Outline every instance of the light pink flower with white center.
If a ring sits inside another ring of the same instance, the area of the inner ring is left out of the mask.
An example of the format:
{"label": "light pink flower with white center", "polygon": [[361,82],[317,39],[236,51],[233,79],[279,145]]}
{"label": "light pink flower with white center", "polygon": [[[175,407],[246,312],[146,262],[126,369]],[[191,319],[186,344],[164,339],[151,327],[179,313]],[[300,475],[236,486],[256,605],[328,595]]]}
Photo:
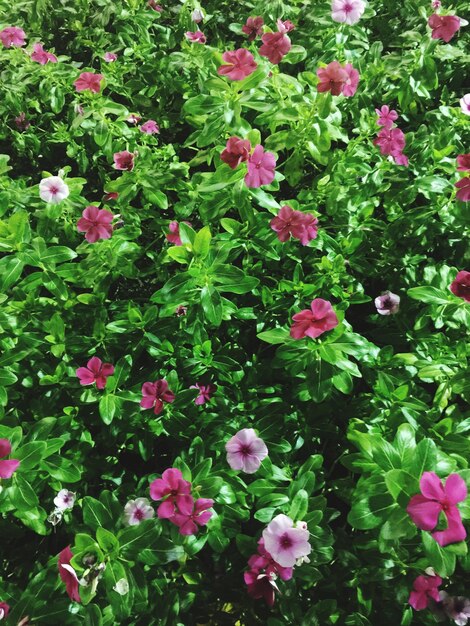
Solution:
{"label": "light pink flower with white center", "polygon": [[462,111],[465,115],[470,115],[470,93],[465,95],[460,99],[460,104]]}
{"label": "light pink flower with white center", "polygon": [[61,489],[58,493],[54,500],[54,504],[60,511],[71,510],[75,504],[76,494],[66,489]]}
{"label": "light pink flower with white center", "polygon": [[106,52],[103,57],[103,58],[105,62],[110,63],[116,61],[118,57],[116,53],[108,52]]}
{"label": "light pink flower with white center", "polygon": [[39,195],[43,201],[53,204],[58,204],[69,196],[69,189],[65,182],[58,176],[50,176],[40,181],[39,186]]}
{"label": "light pink flower with white center", "polygon": [[365,3],[361,0],[333,0],[332,5],[332,19],[337,22],[353,25],[357,23],[360,19],[365,10]]}
{"label": "light pink flower with white center", "polygon": [[147,498],[137,498],[137,499],[128,501],[124,508],[124,518],[126,523],[130,526],[137,525],[144,520],[153,518],[155,513],[153,508]]}
{"label": "light pink flower with white center", "polygon": [[385,316],[397,314],[399,310],[400,300],[400,296],[389,291],[385,291],[381,296],[376,297],[374,302],[378,313]]}
{"label": "light pink flower with white center", "polygon": [[149,120],[139,127],[139,129],[142,133],[150,135],[159,133],[160,129],[157,123],[153,120]]}
{"label": "light pink flower with white center", "polygon": [[296,564],[297,560],[307,556],[311,551],[311,547],[308,540],[310,535],[307,529],[295,527],[292,519],[283,514],[279,514],[272,520],[263,532],[263,536],[265,548],[272,557],[274,561],[283,567],[292,567]]}
{"label": "light pink flower with white center", "polygon": [[232,469],[237,470],[241,470],[249,474],[255,473],[259,468],[262,460],[268,456],[268,450],[263,440],[257,436],[255,430],[250,428],[245,428],[236,433],[226,444],[227,457],[227,461]]}

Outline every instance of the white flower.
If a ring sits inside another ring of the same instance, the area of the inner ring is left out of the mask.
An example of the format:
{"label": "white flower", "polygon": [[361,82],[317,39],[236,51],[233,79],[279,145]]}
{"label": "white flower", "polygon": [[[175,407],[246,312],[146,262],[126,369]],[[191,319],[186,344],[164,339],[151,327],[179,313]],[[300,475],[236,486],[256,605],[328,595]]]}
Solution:
{"label": "white flower", "polygon": [[73,508],[75,502],[76,494],[67,490],[68,489],[62,489],[57,495],[54,499],[54,503],[59,511],[64,511]]}
{"label": "white flower", "polygon": [[469,115],[470,115],[470,93],[465,95],[460,100],[460,105],[462,110],[464,114]]}
{"label": "white flower", "polygon": [[113,590],[117,592],[118,594],[122,596],[126,595],[129,591],[129,584],[128,582],[124,577],[116,582],[116,584],[113,588]]}
{"label": "white flower", "polygon": [[195,9],[192,13],[191,15],[192,21],[196,23],[200,23],[204,18],[204,15],[201,9]]}
{"label": "white flower", "polygon": [[124,514],[125,522],[129,525],[138,525],[142,520],[151,519],[154,515],[154,511],[147,498],[138,498],[135,500],[131,500],[125,505]]}
{"label": "white flower", "polygon": [[51,176],[40,181],[39,186],[39,194],[42,200],[49,203],[56,204],[60,203],[63,200],[69,196],[69,189],[65,182],[58,176]]}

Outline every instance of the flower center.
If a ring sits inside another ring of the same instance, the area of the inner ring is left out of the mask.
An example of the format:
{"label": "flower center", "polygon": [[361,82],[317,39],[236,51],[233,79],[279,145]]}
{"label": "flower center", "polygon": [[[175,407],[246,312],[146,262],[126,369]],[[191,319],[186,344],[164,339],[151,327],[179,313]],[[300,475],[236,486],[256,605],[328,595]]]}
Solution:
{"label": "flower center", "polygon": [[348,13],[352,11],[353,10],[353,6],[351,4],[347,3],[346,3],[343,8],[344,12]]}
{"label": "flower center", "polygon": [[134,517],[139,520],[142,520],[144,516],[142,509],[138,508],[137,508],[134,513]]}
{"label": "flower center", "polygon": [[53,186],[50,187],[49,190],[51,194],[56,195],[59,191],[58,187],[57,187],[53,185]]}
{"label": "flower center", "polygon": [[250,456],[252,453],[251,446],[248,444],[242,444],[240,448],[240,453],[244,456]]}
{"label": "flower center", "polygon": [[289,549],[291,546],[292,548],[292,541],[288,534],[284,534],[280,539],[280,546],[284,549]]}

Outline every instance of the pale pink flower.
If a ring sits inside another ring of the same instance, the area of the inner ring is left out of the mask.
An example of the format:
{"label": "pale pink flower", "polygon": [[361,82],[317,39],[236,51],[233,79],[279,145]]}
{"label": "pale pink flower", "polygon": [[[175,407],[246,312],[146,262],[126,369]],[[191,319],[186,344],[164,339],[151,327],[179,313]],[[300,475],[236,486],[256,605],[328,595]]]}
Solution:
{"label": "pale pink flower", "polygon": [[289,32],[295,29],[296,28],[294,24],[289,20],[282,21],[281,19],[277,19],[276,24],[279,32],[283,33],[284,34]]}
{"label": "pale pink flower", "polygon": [[135,154],[126,150],[118,152],[113,154],[114,165],[113,167],[118,170],[127,171],[132,171],[134,168],[134,162]]}
{"label": "pale pink flower", "polygon": [[431,8],[435,11],[437,11],[441,6],[441,1],[439,0],[432,0],[431,3]]}
{"label": "pale pink flower", "polygon": [[75,504],[76,494],[66,489],[63,489],[58,492],[56,497],[54,499],[54,504],[59,511],[71,510]]}
{"label": "pale pink flower", "polygon": [[462,111],[465,115],[470,115],[470,93],[465,95],[459,100]]}
{"label": "pale pink flower", "polygon": [[23,29],[15,26],[11,26],[3,29],[0,33],[0,40],[4,47],[8,48],[13,47],[22,47],[25,43],[26,34]]}
{"label": "pale pink flower", "polygon": [[274,154],[269,152],[265,152],[263,146],[259,144],[255,146],[253,153],[248,157],[248,172],[244,179],[248,188],[256,188],[261,186],[270,184],[275,179],[275,172],[276,158]]}
{"label": "pale pink flower", "polygon": [[40,181],[39,186],[39,195],[43,201],[53,204],[58,204],[69,196],[69,189],[65,182],[58,176],[50,176]]}
{"label": "pale pink flower", "polygon": [[157,123],[153,120],[149,120],[139,127],[139,129],[142,133],[150,135],[155,134],[160,132],[160,129]]}
{"label": "pale pink flower", "polygon": [[105,77],[101,74],[96,74],[93,72],[82,72],[78,78],[73,83],[75,87],[77,92],[80,92],[88,90],[95,93],[99,93],[101,89],[101,82]]}
{"label": "pale pink flower", "polygon": [[268,456],[268,450],[263,440],[257,436],[255,430],[250,428],[245,428],[236,433],[225,445],[227,453],[227,461],[231,468],[235,470],[241,470],[249,474],[255,473],[259,468],[262,460]]}
{"label": "pale pink flower", "polygon": [[354,25],[359,21],[365,10],[365,2],[362,0],[332,0],[332,19],[337,22],[341,23],[345,23],[349,25]]}
{"label": "pale pink flower", "polygon": [[198,30],[194,32],[188,30],[185,34],[186,38],[193,43],[204,44],[205,44],[207,40],[206,37],[202,31]]}
{"label": "pale pink flower", "polygon": [[80,232],[85,232],[85,239],[90,243],[94,243],[101,239],[109,239],[112,235],[113,230],[112,223],[114,216],[111,212],[106,209],[99,209],[98,207],[90,205],[82,212],[82,216],[77,223],[77,230]]}
{"label": "pale pink flower", "polygon": [[345,73],[346,72],[348,77],[346,80],[342,89],[342,94],[347,97],[353,96],[356,92],[358,86],[359,80],[359,72],[349,63],[344,66]]}
{"label": "pale pink flower", "polygon": [[[14,459],[6,460],[2,459],[4,460],[0,460],[0,479],[6,479],[10,478],[20,465],[20,461]],[[11,444],[9,440],[5,439],[0,439],[0,458],[7,456],[11,453]]]}
{"label": "pale pink flower", "polygon": [[279,514],[272,520],[262,534],[266,551],[270,554],[274,561],[283,567],[292,567],[296,564],[297,560],[306,556],[311,552],[311,547],[309,541],[309,533],[306,529],[295,527],[292,519],[283,514]]}
{"label": "pale pink flower", "polygon": [[109,63],[113,62],[117,60],[118,56],[116,53],[108,52],[106,52],[103,57],[104,60]]}
{"label": "pale pink flower", "polygon": [[49,62],[53,63],[57,63],[57,57],[53,54],[46,51],[41,43],[35,43],[33,46],[33,51],[31,54],[31,60],[39,63],[43,66]]}
{"label": "pale pink flower", "polygon": [[204,19],[204,15],[201,9],[196,9],[192,11],[191,17],[192,21],[196,23],[199,23]]}
{"label": "pale pink flower", "polygon": [[154,510],[147,498],[135,498],[137,499],[128,501],[124,508],[124,518],[127,525],[132,526],[140,524],[144,520],[150,519],[154,517]]}
{"label": "pale pink flower", "polygon": [[338,61],[334,61],[329,63],[326,67],[317,69],[317,74],[319,81],[317,88],[319,93],[330,91],[332,95],[336,96],[340,95],[346,82],[349,78],[348,74]]}
{"label": "pale pink flower", "polygon": [[385,316],[397,314],[399,310],[400,300],[400,296],[397,295],[389,291],[385,291],[382,295],[375,298],[375,305],[378,313]]}

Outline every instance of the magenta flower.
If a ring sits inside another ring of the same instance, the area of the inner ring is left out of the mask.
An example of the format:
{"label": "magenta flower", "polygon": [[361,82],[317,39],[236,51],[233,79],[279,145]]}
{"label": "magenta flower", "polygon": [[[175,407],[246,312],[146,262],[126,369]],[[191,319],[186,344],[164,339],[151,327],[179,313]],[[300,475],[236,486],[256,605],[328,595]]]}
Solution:
{"label": "magenta flower", "polygon": [[108,63],[111,63],[116,61],[118,57],[119,56],[115,53],[110,52],[106,52],[103,57],[104,61]]}
{"label": "magenta flower", "polygon": [[437,526],[441,511],[445,514],[448,526],[445,530],[432,532],[433,538],[442,546],[457,542],[463,541],[467,535],[461,519],[460,513],[456,504],[465,500],[467,496],[467,488],[464,480],[457,474],[451,474],[447,479],[444,487],[438,476],[433,472],[426,472],[421,476],[420,483],[421,494],[412,497],[407,507],[407,511],[415,525],[422,530],[431,531]]}
{"label": "magenta flower", "polygon": [[14,120],[18,131],[22,132],[27,130],[31,125],[31,123],[27,120],[25,112],[21,112]]}
{"label": "magenta flower", "polygon": [[13,26],[9,26],[0,31],[0,40],[4,47],[8,48],[13,47],[22,47],[25,43],[26,34],[21,28]]}
{"label": "magenta flower", "polygon": [[57,57],[53,54],[46,51],[41,43],[35,43],[33,47],[33,51],[31,54],[31,60],[39,63],[43,66],[49,62],[53,63],[57,63]]}
{"label": "magenta flower", "polygon": [[456,182],[455,186],[458,190],[456,194],[457,199],[463,202],[467,202],[470,201],[470,177],[465,177]]}
{"label": "magenta flower", "polygon": [[134,168],[134,162],[135,154],[126,150],[118,152],[113,154],[114,165],[113,167],[118,170],[127,171],[132,171]]}
{"label": "magenta flower", "polygon": [[401,164],[406,165],[408,161],[405,156],[405,162],[403,159],[404,156],[402,152],[406,144],[406,139],[404,133],[398,128],[387,128],[383,127],[379,132],[376,139],[373,141],[374,145],[378,145],[380,149],[381,154],[385,156],[392,156],[397,164]]}
{"label": "magenta flower", "polygon": [[231,80],[242,80],[251,74],[257,69],[257,65],[252,54],[248,50],[241,48],[234,51],[227,51],[223,53],[222,58],[225,64],[220,66],[217,71],[220,76],[225,76]]}
{"label": "magenta flower", "polygon": [[[6,479],[10,478],[20,465],[20,461],[14,459],[6,460],[2,459],[4,460],[0,460],[0,479]],[[11,452],[11,444],[9,440],[5,439],[0,439],[0,457],[8,456]]]}
{"label": "magenta flower", "polygon": [[470,272],[463,270],[459,271],[456,277],[451,284],[450,287],[451,292],[458,297],[463,298],[465,301],[470,302]]}
{"label": "magenta flower", "polygon": [[255,599],[264,599],[267,605],[271,608],[274,604],[275,598],[275,591],[279,592],[274,576],[261,573],[257,570],[250,570],[244,573],[244,580],[247,585],[247,591],[250,596]]}
{"label": "magenta flower", "polygon": [[[183,245],[180,235],[179,227],[179,223],[175,220],[169,223],[169,229],[170,233],[166,234],[166,239],[171,243],[177,246]],[[185,221],[183,222],[189,226],[191,226],[190,222]]]}
{"label": "magenta flower", "polygon": [[281,19],[277,19],[276,24],[279,32],[285,34],[295,29],[297,27],[289,20],[282,21]]}
{"label": "magenta flower", "polygon": [[319,79],[319,83],[317,87],[318,92],[325,92],[330,91],[332,95],[340,95],[342,91],[343,87],[349,76],[348,74],[338,61],[333,61],[324,68],[319,68],[317,71],[317,75]]}
{"label": "magenta flower", "polygon": [[105,193],[103,196],[103,202],[108,202],[112,200],[117,200],[119,196],[119,193],[117,192],[107,192],[104,189]]}
{"label": "magenta flower", "polygon": [[432,39],[440,39],[447,43],[452,39],[455,34],[460,28],[460,20],[457,16],[447,15],[443,16],[435,13],[429,17],[428,24],[432,30]]}
{"label": "magenta flower", "polygon": [[245,24],[242,28],[242,32],[248,36],[248,41],[252,41],[258,37],[263,31],[264,20],[260,15],[255,17],[249,17]]}
{"label": "magenta flower", "polygon": [[234,170],[240,163],[248,160],[251,148],[250,141],[241,139],[237,136],[232,136],[227,141],[226,147],[220,155],[221,160]]}
{"label": "magenta flower", "polygon": [[160,519],[171,519],[177,512],[188,516],[192,515],[194,511],[193,507],[194,501],[191,495],[191,483],[183,479],[181,471],[176,468],[169,468],[163,472],[161,479],[157,479],[151,482],[150,487],[150,495],[153,500],[159,500],[166,498],[158,507],[157,514]]}
{"label": "magenta flower", "polygon": [[10,607],[7,603],[4,602],[0,602],[0,621],[7,618],[9,613]]}
{"label": "magenta flower", "polygon": [[263,537],[258,542],[258,553],[250,557],[248,564],[251,569],[259,571],[264,570],[268,576],[274,575],[279,576],[282,580],[286,581],[291,579],[293,575],[293,567],[283,567],[277,563],[266,549],[265,547]]}
{"label": "magenta flower", "polygon": [[101,390],[105,388],[108,377],[113,375],[114,371],[114,366],[109,363],[103,363],[99,358],[95,356],[88,361],[86,367],[81,367],[76,370],[76,375],[79,379],[80,384],[83,386],[90,385],[96,382],[96,387]]}
{"label": "magenta flower", "polygon": [[279,514],[272,520],[263,532],[264,547],[276,563],[283,567],[293,567],[297,560],[307,556],[311,551],[311,547],[309,543],[309,533],[307,529],[303,528],[295,527],[292,519],[283,514]]}
{"label": "magenta flower", "polygon": [[442,579],[438,576],[429,576],[419,575],[413,583],[413,589],[410,594],[409,599],[409,603],[415,610],[419,611],[428,608],[429,599],[432,599],[438,603],[440,600],[438,588],[442,583]]}
{"label": "magenta flower", "polygon": [[457,163],[458,165],[457,170],[460,171],[470,171],[470,153],[466,153],[468,154],[462,154],[457,156]]}
{"label": "magenta flower", "polygon": [[160,129],[157,123],[153,120],[149,120],[139,127],[139,130],[144,133],[149,135],[156,134],[160,132]]}
{"label": "magenta flower", "polygon": [[130,526],[139,525],[144,520],[150,519],[154,517],[154,510],[147,498],[138,498],[135,500],[129,500],[124,507],[124,517],[126,524]]}
{"label": "magenta flower", "polygon": [[282,32],[277,32],[275,33],[266,33],[261,38],[263,44],[259,49],[259,54],[262,56],[267,57],[270,62],[277,65],[290,50],[292,46],[289,37]]}
{"label": "magenta flower", "polygon": [[113,228],[111,224],[114,218],[114,215],[106,209],[99,209],[98,207],[90,205],[82,212],[82,216],[77,223],[77,231],[85,233],[85,239],[90,243],[94,243],[101,239],[108,239],[112,236]]}
{"label": "magenta flower", "polygon": [[255,473],[259,468],[262,460],[268,456],[268,450],[263,440],[257,436],[255,430],[250,428],[246,428],[239,431],[226,443],[225,448],[227,452],[227,462],[233,470],[241,470],[249,474]]}
{"label": "magenta flower", "polygon": [[349,63],[344,66],[345,73],[346,72],[348,76],[345,82],[342,89],[342,93],[345,97],[349,97],[353,96],[356,92],[358,86],[359,80],[359,72]]}
{"label": "magenta flower", "polygon": [[399,310],[400,296],[396,295],[389,291],[385,291],[382,295],[377,297],[374,302],[378,313],[381,315],[387,315],[385,316],[396,314]]}
{"label": "magenta flower", "polygon": [[365,3],[361,0],[332,0],[332,19],[337,22],[352,25],[356,24],[360,19],[365,10]]}
{"label": "magenta flower", "polygon": [[167,381],[163,379],[160,379],[154,382],[145,382],[142,387],[142,391],[143,397],[141,401],[140,406],[145,409],[154,408],[155,415],[159,415],[163,411],[164,403],[173,403],[176,395],[170,390]]}
{"label": "magenta flower", "polygon": [[96,74],[92,72],[82,72],[78,78],[73,83],[75,87],[77,92],[80,92],[88,90],[95,93],[99,93],[101,89],[101,82],[105,77],[101,74]]}
{"label": "magenta flower", "polygon": [[206,37],[202,31],[198,30],[194,32],[188,30],[185,34],[186,38],[193,43],[204,44],[205,44],[207,40]]}
{"label": "magenta flower", "polygon": [[187,514],[176,512],[170,519],[170,521],[179,527],[179,531],[181,535],[195,535],[198,531],[198,527],[205,526],[214,514],[208,510],[213,506],[214,502],[212,499],[208,499],[200,498],[194,502],[194,507],[191,513]]}
{"label": "magenta flower", "polygon": [[398,119],[398,115],[396,111],[392,109],[392,111],[387,105],[383,105],[380,109],[375,109],[376,114],[378,115],[377,124],[387,129],[393,128],[394,122]]}
{"label": "magenta flower", "polygon": [[248,188],[257,188],[261,186],[270,184],[275,179],[275,170],[276,158],[274,154],[269,152],[265,152],[263,146],[259,144],[255,146],[253,153],[248,157],[248,172],[244,179]]}
{"label": "magenta flower", "polygon": [[195,405],[202,405],[211,400],[211,394],[215,392],[218,386],[209,384],[210,385],[201,385],[198,383],[189,387],[192,389],[198,389],[199,393],[195,400]]}
{"label": "magenta flower", "polygon": [[301,241],[302,245],[306,245],[312,240],[316,238],[318,233],[318,219],[312,215],[295,210],[285,204],[279,211],[278,215],[270,221],[271,228],[277,233],[278,239],[282,242],[288,241],[291,236]]}
{"label": "magenta flower", "polygon": [[310,309],[303,310],[293,316],[294,323],[291,327],[290,332],[290,336],[295,339],[301,339],[305,337],[316,338],[325,332],[336,327],[339,322],[330,302],[319,298],[312,300]]}
{"label": "magenta flower", "polygon": [[77,575],[70,563],[73,556],[69,545],[58,554],[58,566],[60,578],[66,585],[66,590],[71,600],[80,603],[81,599],[79,593],[79,584]]}

